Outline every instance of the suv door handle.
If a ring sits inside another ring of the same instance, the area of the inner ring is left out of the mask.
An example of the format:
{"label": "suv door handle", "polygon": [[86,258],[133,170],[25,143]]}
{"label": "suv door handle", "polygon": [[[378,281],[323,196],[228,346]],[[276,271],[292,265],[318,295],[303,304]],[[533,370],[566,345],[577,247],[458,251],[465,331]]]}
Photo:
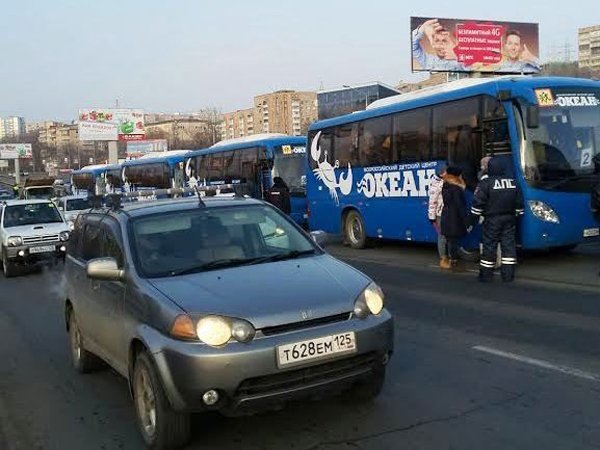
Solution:
{"label": "suv door handle", "polygon": [[93,282],[92,280],[92,290],[94,290],[94,291],[99,289],[100,285],[100,283],[99,282],[94,280]]}

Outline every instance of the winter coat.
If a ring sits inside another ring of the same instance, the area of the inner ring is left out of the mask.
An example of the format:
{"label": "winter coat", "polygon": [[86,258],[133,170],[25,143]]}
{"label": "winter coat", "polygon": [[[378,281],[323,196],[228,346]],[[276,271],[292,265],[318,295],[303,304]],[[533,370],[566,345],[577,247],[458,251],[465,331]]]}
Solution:
{"label": "winter coat", "polygon": [[431,221],[437,220],[436,219],[441,216],[443,207],[442,191],[443,183],[443,179],[436,175],[431,178],[428,194],[429,198],[428,203],[428,219]]}
{"label": "winter coat", "polygon": [[466,200],[464,192],[465,186],[464,182],[458,177],[450,175],[445,176],[442,190],[443,204],[444,204],[441,217],[441,233],[448,238],[459,238],[467,235],[468,217],[468,213]]}

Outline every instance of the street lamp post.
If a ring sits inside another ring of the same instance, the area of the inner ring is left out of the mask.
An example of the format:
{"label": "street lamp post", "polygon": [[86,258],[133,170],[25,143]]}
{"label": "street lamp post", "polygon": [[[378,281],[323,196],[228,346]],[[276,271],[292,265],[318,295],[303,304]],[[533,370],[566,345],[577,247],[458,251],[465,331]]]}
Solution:
{"label": "street lamp post", "polygon": [[[342,85],[342,87],[350,89],[355,91],[360,92],[357,88],[352,87],[348,85]],[[368,90],[365,94],[365,110],[367,109],[368,103]]]}

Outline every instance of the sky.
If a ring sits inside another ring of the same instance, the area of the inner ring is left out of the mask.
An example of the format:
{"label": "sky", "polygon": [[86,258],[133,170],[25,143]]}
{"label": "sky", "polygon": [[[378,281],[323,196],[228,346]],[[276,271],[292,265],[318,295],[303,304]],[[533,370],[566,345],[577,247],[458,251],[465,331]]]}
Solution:
{"label": "sky", "polygon": [[413,81],[424,77],[410,73],[410,16],[464,18],[540,23],[541,60],[564,58],[566,42],[574,59],[577,54],[577,27],[600,24],[600,4],[597,0],[561,1],[555,0],[507,0],[492,2],[467,0],[414,2],[391,0],[319,0],[266,0],[217,2],[205,0],[75,0],[4,1],[0,9],[0,41],[2,45],[0,64],[0,117],[23,115],[27,121],[50,120],[71,121],[81,107],[114,107],[117,99],[120,107],[141,108],[148,112],[185,112],[213,106],[225,112],[252,107],[253,96],[281,89],[308,90],[329,89],[372,81],[380,81],[393,86],[404,80]]}

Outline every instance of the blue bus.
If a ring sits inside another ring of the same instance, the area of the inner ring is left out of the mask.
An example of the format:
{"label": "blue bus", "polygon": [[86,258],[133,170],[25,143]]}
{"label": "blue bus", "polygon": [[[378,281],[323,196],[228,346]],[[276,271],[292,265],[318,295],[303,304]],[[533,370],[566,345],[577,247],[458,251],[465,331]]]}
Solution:
{"label": "blue bus", "polygon": [[139,159],[125,161],[122,165],[121,175],[123,186],[123,190],[127,192],[141,190],[147,190],[177,188],[185,187],[185,177],[184,172],[185,156],[188,152],[174,151],[176,152],[165,152],[164,156],[153,155],[148,158],[143,157]]}
{"label": "blue bus", "polygon": [[[568,248],[600,235],[600,224],[590,210],[590,192],[595,179],[593,157],[600,152],[600,81],[553,77],[507,76],[495,78],[471,78],[376,101],[367,110],[313,123],[309,129],[307,196],[309,204],[309,227],[343,235],[346,242],[356,248],[363,248],[368,240],[375,238],[436,242],[436,233],[427,220],[428,186],[438,164],[445,163],[461,167],[470,199],[475,188],[481,157],[486,156],[502,157],[504,166],[522,188],[526,204],[526,212],[520,223],[520,245],[525,249]],[[475,231],[462,242],[465,249],[476,249],[480,237]]]}
{"label": "blue bus", "polygon": [[122,187],[121,176],[121,166],[117,164],[112,165],[106,164],[94,165],[86,166],[78,170],[73,171],[71,175],[71,187],[74,194],[81,193],[89,193],[102,194],[120,191]]}
{"label": "blue bus", "polygon": [[266,133],[222,141],[209,148],[195,151],[187,154],[186,175],[189,185],[210,185],[243,183],[247,185],[251,195],[256,198],[264,198],[266,192],[272,185],[273,177],[280,176],[290,189],[291,211],[290,217],[299,225],[306,225],[306,156],[306,136],[296,137],[280,134]]}

